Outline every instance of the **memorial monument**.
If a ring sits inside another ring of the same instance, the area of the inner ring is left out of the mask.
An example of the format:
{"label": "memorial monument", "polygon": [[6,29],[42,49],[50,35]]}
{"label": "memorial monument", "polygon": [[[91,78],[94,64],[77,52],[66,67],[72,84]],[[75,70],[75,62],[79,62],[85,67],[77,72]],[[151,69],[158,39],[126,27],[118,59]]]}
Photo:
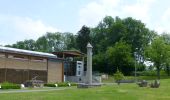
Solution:
{"label": "memorial monument", "polygon": [[91,44],[89,42],[87,45],[87,65],[86,78],[85,76],[86,80],[85,78],[86,82],[85,83],[79,84],[78,83],[78,88],[85,88],[94,87],[101,86],[101,84],[97,83],[93,83],[92,78],[92,48],[93,48]]}

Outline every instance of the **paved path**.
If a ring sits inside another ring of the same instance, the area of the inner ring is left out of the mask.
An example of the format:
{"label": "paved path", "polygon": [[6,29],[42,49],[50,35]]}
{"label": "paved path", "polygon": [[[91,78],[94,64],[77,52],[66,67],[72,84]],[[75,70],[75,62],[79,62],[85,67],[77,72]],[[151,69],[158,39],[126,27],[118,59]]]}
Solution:
{"label": "paved path", "polygon": [[23,89],[13,90],[15,89],[9,90],[0,90],[0,93],[17,93],[30,92],[38,92],[51,91],[61,90],[70,89],[74,89],[71,87],[61,87],[59,88],[44,88],[40,89],[42,88],[32,89]]}

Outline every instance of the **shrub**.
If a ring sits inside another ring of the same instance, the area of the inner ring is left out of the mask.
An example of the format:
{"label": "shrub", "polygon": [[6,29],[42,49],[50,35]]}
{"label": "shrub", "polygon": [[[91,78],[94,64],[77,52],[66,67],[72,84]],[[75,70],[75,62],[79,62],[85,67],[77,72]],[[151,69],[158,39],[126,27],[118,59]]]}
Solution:
{"label": "shrub", "polygon": [[1,85],[1,89],[20,89],[22,87],[18,84],[11,83],[7,82],[2,83],[0,85]]}
{"label": "shrub", "polygon": [[118,84],[119,86],[120,83],[120,79],[121,81],[124,77],[124,76],[118,69],[117,71],[114,75],[114,79]]}
{"label": "shrub", "polygon": [[71,86],[77,86],[77,83],[71,83]]}
{"label": "shrub", "polygon": [[48,84],[44,84],[44,86],[49,87],[56,87],[56,85],[51,83],[46,83]]}
{"label": "shrub", "polygon": [[56,83],[58,84],[58,87],[65,87],[69,86],[68,83],[69,82],[64,82],[60,83]]}
{"label": "shrub", "polygon": [[[57,83],[56,83],[58,86],[59,87],[68,87],[70,83],[70,86],[77,86],[77,84],[72,82],[71,83],[69,82],[59,82]],[[48,83],[46,84],[44,84],[44,86],[49,87],[56,87],[56,86],[55,83]]]}

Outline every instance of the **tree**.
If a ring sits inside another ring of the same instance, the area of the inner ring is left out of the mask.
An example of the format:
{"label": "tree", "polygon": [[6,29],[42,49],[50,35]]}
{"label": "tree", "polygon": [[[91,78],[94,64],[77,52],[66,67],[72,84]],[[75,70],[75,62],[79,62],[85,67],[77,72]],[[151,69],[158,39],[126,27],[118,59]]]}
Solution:
{"label": "tree", "polygon": [[37,51],[46,52],[48,52],[48,42],[45,36],[41,36],[43,37],[39,37],[37,41],[36,40]]}
{"label": "tree", "polygon": [[124,76],[123,73],[121,73],[118,69],[114,75],[113,74],[114,78],[115,82],[116,81],[119,86],[120,84],[120,82],[123,78],[124,80]]}
{"label": "tree", "polygon": [[130,17],[124,19],[122,20],[123,22],[124,27],[125,25],[126,33],[122,35],[124,36],[122,37],[124,41],[128,42],[127,43],[132,45],[132,51],[136,57],[136,59],[138,62],[142,62],[144,61],[143,58],[143,54],[145,47],[147,47],[151,42],[156,35],[157,34],[153,31],[151,31],[147,28],[146,27],[144,23],[143,23],[139,20],[134,19]]}
{"label": "tree", "polygon": [[[167,44],[167,49],[170,50],[170,34],[166,33],[163,33],[161,36],[165,42],[166,46]],[[170,58],[168,57],[165,63],[165,70],[167,73],[169,77],[170,75]],[[169,53],[167,55],[170,56],[170,55],[168,55]]]}
{"label": "tree", "polygon": [[86,47],[88,42],[91,42],[90,33],[90,29],[88,27],[84,26],[83,26],[79,32],[77,33],[78,35],[76,39],[78,49],[82,52],[85,53],[87,52]]}
{"label": "tree", "polygon": [[76,37],[77,36],[73,35],[73,33],[65,32],[66,33],[62,33],[62,38],[64,39],[62,39],[64,43],[65,46],[64,46],[66,50],[73,50],[77,49],[76,44],[77,46],[76,41]]}
{"label": "tree", "polygon": [[165,64],[168,58],[169,53],[166,43],[165,45],[165,40],[164,42],[163,38],[159,37],[156,37],[149,47],[147,47],[145,51],[145,55],[147,59],[148,60],[154,63],[155,68],[156,66],[157,74],[157,78],[160,79],[160,72],[163,67],[164,65],[165,67]]}
{"label": "tree", "polygon": [[107,59],[105,54],[104,53],[100,53],[93,56],[93,71],[98,71],[102,73],[104,72],[105,73],[111,73],[112,75],[112,72],[109,68],[107,64]]}
{"label": "tree", "polygon": [[24,40],[25,49],[24,47],[24,49],[28,50],[32,50],[33,51],[37,50],[36,46],[36,42],[32,39],[28,40]]}
{"label": "tree", "polygon": [[108,48],[106,52],[106,56],[109,58],[107,58],[112,67],[112,69],[117,70],[117,69],[121,71],[122,73],[126,75],[130,75],[133,70],[134,72],[134,60],[132,56],[133,55],[132,53],[131,46],[125,42],[121,41],[119,42],[118,42],[114,45],[116,46],[110,47]]}
{"label": "tree", "polygon": [[109,46],[113,46],[114,44],[115,43],[120,40],[121,36],[121,35],[124,31],[123,27],[121,23],[121,19],[118,17],[117,16],[114,20],[111,16],[107,16],[98,24],[99,25],[91,30],[92,32],[91,31],[92,40],[92,44],[94,48],[94,50],[93,48],[94,54],[101,52],[99,53],[101,53],[105,52]]}
{"label": "tree", "polygon": [[48,48],[48,52],[60,51],[64,49],[65,47],[64,48],[64,43],[62,33],[57,32],[53,33],[49,33],[49,31],[45,36],[45,37],[47,41]]}

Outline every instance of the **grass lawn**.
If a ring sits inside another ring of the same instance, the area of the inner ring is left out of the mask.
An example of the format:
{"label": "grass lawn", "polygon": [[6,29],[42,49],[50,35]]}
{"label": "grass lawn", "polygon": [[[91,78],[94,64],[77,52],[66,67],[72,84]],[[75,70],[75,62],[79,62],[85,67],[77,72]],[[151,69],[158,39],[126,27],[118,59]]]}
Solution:
{"label": "grass lawn", "polygon": [[77,89],[76,87],[69,89],[64,90],[60,90],[44,92],[38,92],[20,93],[12,93],[0,94],[0,100],[170,100],[170,79],[162,79],[160,88],[155,89],[147,87],[144,88],[140,87],[139,87],[135,84],[121,84],[119,87],[117,84],[104,86],[96,88],[82,89]]}

